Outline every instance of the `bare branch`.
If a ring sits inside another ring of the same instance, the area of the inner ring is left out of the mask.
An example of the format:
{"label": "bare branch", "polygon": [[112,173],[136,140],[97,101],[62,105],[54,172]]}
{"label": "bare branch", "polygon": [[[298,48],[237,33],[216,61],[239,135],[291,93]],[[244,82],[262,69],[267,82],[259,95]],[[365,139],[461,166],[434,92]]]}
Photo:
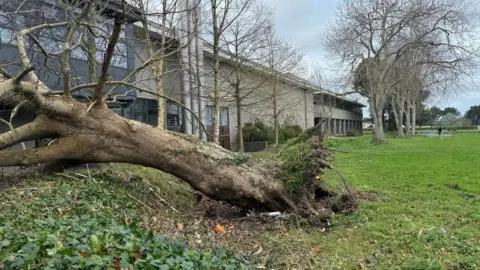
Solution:
{"label": "bare branch", "polygon": [[45,57],[44,63],[44,67],[45,66],[48,60],[49,55],[43,47],[35,36],[30,33],[27,33],[27,35],[37,46]]}
{"label": "bare branch", "polygon": [[10,79],[13,78],[13,75],[8,72],[7,70],[0,66],[0,74],[4,76],[6,79]]}
{"label": "bare branch", "polygon": [[13,80],[13,81],[15,84],[19,84],[21,81],[27,74],[35,69],[35,66],[32,65],[22,70]]}
{"label": "bare branch", "polygon": [[[72,49],[71,45],[74,35],[77,30],[79,25],[79,21],[84,19],[87,15],[89,11],[92,1],[88,0],[80,13],[77,18],[74,18],[66,37],[62,54],[62,60],[63,82],[63,89],[65,97],[71,97],[70,86],[70,69],[69,60]],[[92,4],[95,5],[96,1]]]}
{"label": "bare branch", "polygon": [[107,78],[110,65],[114,52],[116,44],[119,38],[120,33],[122,24],[124,19],[122,14],[122,16],[117,16],[115,19],[114,25],[110,39],[108,43],[106,53],[105,51],[104,59],[100,76],[99,75],[98,83],[96,87],[94,92],[93,101],[99,104],[103,103],[103,92]]}
{"label": "bare branch", "polygon": [[[24,36],[36,31],[43,29],[47,29],[51,28],[62,27],[68,25],[68,22],[60,22],[62,23],[44,24],[38,25],[28,28],[21,30],[17,35],[17,46],[22,64],[24,68],[27,68],[31,66],[31,64],[26,51],[24,39]],[[28,75],[29,80],[36,83],[40,81],[39,80],[37,76],[33,72],[29,72]]]}

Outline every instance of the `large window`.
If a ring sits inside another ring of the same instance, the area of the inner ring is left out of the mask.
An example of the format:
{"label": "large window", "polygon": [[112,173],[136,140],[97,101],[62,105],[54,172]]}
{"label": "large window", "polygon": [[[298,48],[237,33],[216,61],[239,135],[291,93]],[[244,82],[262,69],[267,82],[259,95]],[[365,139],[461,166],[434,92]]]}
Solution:
{"label": "large window", "polygon": [[3,44],[10,44],[14,45],[15,43],[15,37],[14,33],[11,29],[0,27],[0,42]]}
{"label": "large window", "polygon": [[5,44],[16,45],[16,31],[13,31],[19,29],[23,26],[25,21],[25,17],[20,15],[12,16],[10,16],[0,15],[0,42],[1,44]]}
{"label": "large window", "polygon": [[[229,125],[229,108],[227,107],[221,107],[220,110],[220,126],[223,127],[228,127]],[[212,126],[213,124],[213,106],[206,106],[205,113],[205,125],[208,126]]]}
{"label": "large window", "polygon": [[65,28],[61,27],[57,27],[59,28],[45,29],[40,32],[40,34],[39,41],[42,47],[49,53],[53,53],[62,51],[64,47],[63,41],[65,37],[66,33],[65,32]]}
{"label": "large window", "polygon": [[[39,41],[41,45],[48,53],[52,53],[61,52],[64,48],[64,44],[66,36],[66,28],[62,27],[57,27],[59,28],[45,29],[40,32]],[[75,42],[79,42],[80,36],[78,33],[75,33],[73,38],[74,44],[73,43],[74,48],[71,53],[71,57],[77,59],[83,60],[87,60],[87,55],[84,50],[75,44]]]}
{"label": "large window", "polygon": [[[99,62],[103,62],[104,57],[108,43],[108,38],[105,38],[111,34],[113,25],[112,26],[113,20],[107,20],[109,21],[99,22],[99,31],[102,35],[106,37],[100,37],[96,39],[96,46],[97,50],[96,55],[96,60]],[[128,59],[127,46],[124,42],[125,34],[125,28],[122,28],[122,30],[120,33],[120,39],[116,46],[112,60],[112,66],[124,68],[128,68]]]}
{"label": "large window", "polygon": [[149,124],[153,126],[157,126],[158,122],[158,104],[157,100],[137,98],[134,105],[132,105],[131,110],[131,118],[138,121]]}
{"label": "large window", "polygon": [[167,127],[176,127],[181,126],[181,111],[180,107],[176,104],[171,102],[167,102],[166,104],[167,118]]}

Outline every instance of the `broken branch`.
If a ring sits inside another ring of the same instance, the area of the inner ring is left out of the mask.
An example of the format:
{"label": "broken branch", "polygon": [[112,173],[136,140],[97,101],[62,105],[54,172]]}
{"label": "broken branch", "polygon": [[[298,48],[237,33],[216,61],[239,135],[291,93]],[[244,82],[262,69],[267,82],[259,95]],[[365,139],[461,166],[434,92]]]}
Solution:
{"label": "broken branch", "polygon": [[[5,120],[2,118],[0,118],[0,121],[7,125],[10,131],[13,131],[14,129],[13,124],[12,126],[11,121],[9,122]],[[26,148],[26,144],[25,146],[24,142],[21,142],[22,149],[25,150]]]}
{"label": "broken branch", "polygon": [[44,147],[24,150],[10,151],[0,151],[0,166],[28,166],[68,159],[80,159],[85,154],[81,151],[82,145],[87,142],[82,141],[80,136],[73,136],[71,137],[63,137],[58,140],[57,143],[49,145]]}
{"label": "broken branch", "polygon": [[[42,118],[37,118],[32,122],[27,124],[19,127],[14,130],[12,126],[10,131],[0,134],[0,150],[14,145],[19,143],[38,138],[43,136],[54,135],[51,127],[47,129],[45,123]],[[6,123],[11,125],[10,123],[2,119]]]}
{"label": "broken branch", "polygon": [[13,81],[15,84],[19,84],[24,77],[30,72],[35,69],[35,66],[32,65],[22,70],[13,80]]}

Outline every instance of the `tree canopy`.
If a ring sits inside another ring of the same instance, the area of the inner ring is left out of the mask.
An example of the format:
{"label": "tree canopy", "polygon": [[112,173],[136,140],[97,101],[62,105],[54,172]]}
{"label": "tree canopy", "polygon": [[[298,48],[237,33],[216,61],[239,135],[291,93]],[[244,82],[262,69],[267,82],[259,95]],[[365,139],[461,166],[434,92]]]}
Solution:
{"label": "tree canopy", "polygon": [[446,107],[443,111],[443,115],[448,115],[446,114],[451,113],[457,116],[460,116],[461,114],[459,110],[454,107]]}
{"label": "tree canopy", "polygon": [[477,106],[471,106],[469,110],[465,113],[465,117],[469,119],[480,119],[480,105],[475,105]]}

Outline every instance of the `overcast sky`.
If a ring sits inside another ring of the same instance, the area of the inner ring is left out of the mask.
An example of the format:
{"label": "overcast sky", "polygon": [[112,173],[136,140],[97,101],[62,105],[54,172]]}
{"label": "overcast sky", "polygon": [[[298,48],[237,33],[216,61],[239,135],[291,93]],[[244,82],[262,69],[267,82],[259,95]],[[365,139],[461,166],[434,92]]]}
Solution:
{"label": "overcast sky", "polygon": [[[276,10],[276,15],[275,19],[278,36],[287,40],[295,47],[301,49],[305,55],[306,62],[318,61],[327,73],[332,72],[332,68],[325,59],[326,54],[321,45],[319,36],[325,29],[328,22],[334,21],[334,15],[337,4],[342,0],[259,0],[272,7]],[[472,89],[472,92],[459,94],[451,97],[430,101],[429,106],[435,105],[441,108],[452,106],[457,108],[462,114],[473,105],[480,105],[480,89]],[[366,117],[369,113],[364,112]]]}

